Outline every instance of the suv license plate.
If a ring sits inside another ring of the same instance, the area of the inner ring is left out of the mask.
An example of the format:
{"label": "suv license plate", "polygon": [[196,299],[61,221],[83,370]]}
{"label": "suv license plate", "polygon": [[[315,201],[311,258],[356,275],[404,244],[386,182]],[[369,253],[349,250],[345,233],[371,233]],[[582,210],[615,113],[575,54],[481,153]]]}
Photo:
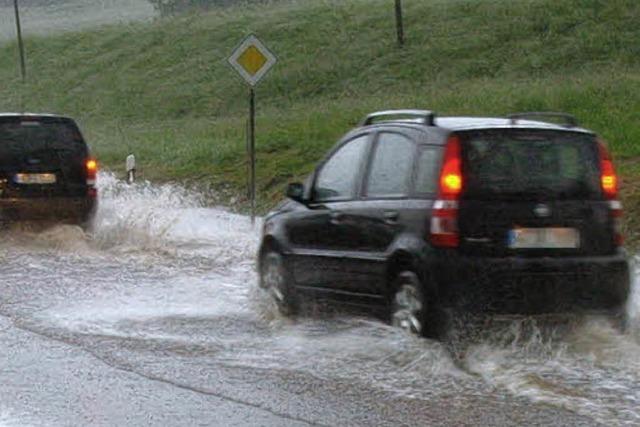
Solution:
{"label": "suv license plate", "polygon": [[508,244],[509,248],[518,249],[575,249],[580,247],[580,238],[578,230],[571,228],[561,228],[518,228],[511,230],[508,235]]}
{"label": "suv license plate", "polygon": [[20,174],[16,174],[14,178],[14,182],[18,184],[52,184],[56,183],[56,175],[52,173],[42,173],[36,174],[22,173]]}

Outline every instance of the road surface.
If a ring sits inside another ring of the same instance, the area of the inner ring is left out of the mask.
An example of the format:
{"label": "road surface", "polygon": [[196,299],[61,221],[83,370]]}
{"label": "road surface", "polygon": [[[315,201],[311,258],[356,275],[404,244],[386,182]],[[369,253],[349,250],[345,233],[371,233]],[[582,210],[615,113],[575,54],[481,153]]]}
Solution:
{"label": "road surface", "polygon": [[[139,184],[130,187],[104,173],[101,177],[101,205],[93,234],[71,226],[40,227],[26,224],[3,230],[0,254],[0,426],[120,426],[124,425],[191,426],[247,426],[556,425],[638,425],[640,421],[640,337],[636,331],[621,336],[603,319],[594,318],[563,325],[541,324],[530,319],[475,327],[473,334],[458,332],[445,344],[410,337],[369,317],[321,308],[295,321],[280,317],[267,297],[255,288],[254,255],[259,236],[246,217],[203,206],[202,197],[176,186]],[[636,311],[635,299],[629,310]]]}

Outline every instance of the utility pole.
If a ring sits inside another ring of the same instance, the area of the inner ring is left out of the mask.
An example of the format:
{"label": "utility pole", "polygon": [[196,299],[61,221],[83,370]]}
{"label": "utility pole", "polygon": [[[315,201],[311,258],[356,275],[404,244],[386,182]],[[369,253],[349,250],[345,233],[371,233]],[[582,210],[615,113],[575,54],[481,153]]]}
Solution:
{"label": "utility pole", "polygon": [[396,21],[397,39],[399,47],[403,47],[405,42],[404,33],[403,15],[402,8],[402,0],[395,0],[395,9]]}
{"label": "utility pole", "polygon": [[22,81],[25,82],[26,80],[26,68],[25,59],[24,46],[22,36],[20,17],[19,11],[18,0],[14,0],[14,5],[16,26],[18,43],[20,59]]}

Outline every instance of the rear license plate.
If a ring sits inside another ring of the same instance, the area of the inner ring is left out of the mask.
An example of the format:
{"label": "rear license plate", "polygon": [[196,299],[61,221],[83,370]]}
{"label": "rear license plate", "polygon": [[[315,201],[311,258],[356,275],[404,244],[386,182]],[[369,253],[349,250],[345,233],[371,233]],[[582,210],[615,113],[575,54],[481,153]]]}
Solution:
{"label": "rear license plate", "polygon": [[18,184],[52,184],[56,183],[56,175],[52,173],[22,173],[20,174],[16,174],[14,178],[14,182]]}
{"label": "rear license plate", "polygon": [[518,228],[511,230],[508,235],[508,247],[515,249],[575,249],[580,247],[580,240],[579,231],[573,228],[563,228],[558,227],[554,228]]}

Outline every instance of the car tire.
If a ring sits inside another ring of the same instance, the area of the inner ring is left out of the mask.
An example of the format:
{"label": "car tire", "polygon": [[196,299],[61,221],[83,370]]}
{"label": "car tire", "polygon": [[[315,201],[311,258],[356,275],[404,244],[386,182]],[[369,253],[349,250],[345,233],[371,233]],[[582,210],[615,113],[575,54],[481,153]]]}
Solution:
{"label": "car tire", "polygon": [[265,289],[271,296],[275,302],[280,313],[285,316],[292,316],[298,313],[298,303],[294,287],[290,278],[286,267],[282,255],[272,250],[268,250],[261,256],[259,284],[261,288]]}
{"label": "car tire", "polygon": [[403,271],[396,275],[392,285],[393,293],[390,303],[390,321],[392,325],[403,329],[412,334],[429,338],[440,339],[446,334],[446,325],[444,313],[440,308],[433,292],[428,292],[416,273],[409,271]]}
{"label": "car tire", "polygon": [[626,334],[629,330],[631,325],[630,324],[630,320],[628,312],[625,306],[614,311],[611,316],[612,321],[615,329],[622,334]]}
{"label": "car tire", "polygon": [[82,219],[72,224],[79,226],[82,230],[84,233],[89,234],[93,232],[93,222],[92,218],[88,219]]}

